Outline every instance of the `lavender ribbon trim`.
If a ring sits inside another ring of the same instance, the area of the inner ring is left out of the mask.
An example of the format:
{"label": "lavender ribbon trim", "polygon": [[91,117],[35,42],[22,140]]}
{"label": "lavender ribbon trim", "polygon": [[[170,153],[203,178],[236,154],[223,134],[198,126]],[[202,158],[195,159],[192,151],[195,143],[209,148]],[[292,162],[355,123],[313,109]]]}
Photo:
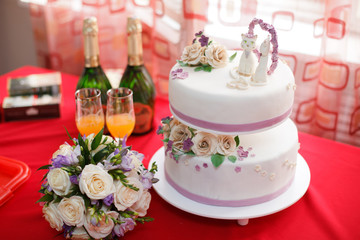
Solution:
{"label": "lavender ribbon trim", "polygon": [[279,116],[269,119],[263,121],[245,124],[223,124],[210,122],[191,117],[182,113],[174,108],[174,107],[170,105],[171,112],[179,118],[182,119],[190,124],[203,128],[216,131],[223,132],[248,132],[258,130],[269,127],[281,122],[287,118],[291,114],[292,107],[284,113]]}
{"label": "lavender ribbon trim", "polygon": [[223,200],[213,199],[202,196],[192,193],[185,189],[181,187],[171,179],[168,175],[166,171],[165,172],[165,177],[168,183],[176,190],[181,194],[186,197],[192,200],[203,204],[219,206],[232,207],[240,207],[258,204],[266,202],[276,198],[288,190],[288,189],[291,185],[294,179],[294,177],[283,187],[276,191],[270,194],[259,197],[239,200]]}

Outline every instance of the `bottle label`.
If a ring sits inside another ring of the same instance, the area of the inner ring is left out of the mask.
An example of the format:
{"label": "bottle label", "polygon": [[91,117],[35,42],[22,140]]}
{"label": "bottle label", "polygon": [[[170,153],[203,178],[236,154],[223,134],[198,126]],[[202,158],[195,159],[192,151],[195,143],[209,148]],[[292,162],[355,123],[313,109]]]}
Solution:
{"label": "bottle label", "polygon": [[133,133],[138,134],[146,133],[147,132],[151,130],[152,126],[152,122],[153,112],[152,108],[148,105],[142,104],[144,103],[135,102],[134,104],[135,118],[136,119],[135,126],[133,132]]}

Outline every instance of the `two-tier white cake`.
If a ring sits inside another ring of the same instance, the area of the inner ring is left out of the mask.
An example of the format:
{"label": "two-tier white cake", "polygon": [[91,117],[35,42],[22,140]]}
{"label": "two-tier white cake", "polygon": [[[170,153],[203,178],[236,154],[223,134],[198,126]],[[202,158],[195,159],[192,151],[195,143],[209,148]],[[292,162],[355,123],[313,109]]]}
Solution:
{"label": "two-tier white cake", "polygon": [[[289,67],[283,62],[274,57],[277,52],[277,45],[273,39],[277,34],[272,34],[272,40],[265,40],[260,48],[260,59],[249,73],[244,65],[249,64],[246,59],[249,55],[246,44],[250,43],[250,48],[255,46],[254,36],[251,32],[243,36],[242,47],[245,51],[227,51],[219,44],[210,41],[202,33],[198,33],[191,46],[185,47],[182,59],[171,69],[169,83],[169,97],[170,107],[173,117],[164,118],[158,132],[164,134],[165,156],[165,179],[179,192],[188,198],[205,204],[236,207],[261,203],[275,198],[286,191],[292,183],[295,174],[297,157],[299,146],[297,128],[289,118],[293,103],[295,86],[294,77]],[[270,41],[273,47],[271,66],[264,60],[269,50],[262,51]],[[261,77],[262,67],[267,73]],[[267,64],[261,67],[261,61]]]}

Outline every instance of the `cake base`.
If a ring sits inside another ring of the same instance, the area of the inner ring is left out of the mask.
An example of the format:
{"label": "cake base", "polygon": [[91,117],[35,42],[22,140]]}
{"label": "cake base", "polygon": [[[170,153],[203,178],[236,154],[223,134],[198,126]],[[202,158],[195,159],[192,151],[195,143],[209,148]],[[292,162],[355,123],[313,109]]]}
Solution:
{"label": "cake base", "polygon": [[202,204],[187,198],[175,190],[167,181],[165,177],[164,164],[165,159],[164,152],[164,147],[161,147],[153,156],[149,164],[150,167],[154,161],[158,166],[158,170],[156,177],[161,180],[152,186],[158,194],[166,201],[172,205],[184,211],[197,215],[210,218],[232,220],[238,220],[238,224],[243,226],[247,224],[249,219],[269,215],[280,211],[294,204],[304,195],[308,188],[310,183],[310,170],[304,158],[299,154],[298,154],[296,171],[293,182],[286,192],[274,199],[263,203],[249,206],[239,207],[225,207]]}

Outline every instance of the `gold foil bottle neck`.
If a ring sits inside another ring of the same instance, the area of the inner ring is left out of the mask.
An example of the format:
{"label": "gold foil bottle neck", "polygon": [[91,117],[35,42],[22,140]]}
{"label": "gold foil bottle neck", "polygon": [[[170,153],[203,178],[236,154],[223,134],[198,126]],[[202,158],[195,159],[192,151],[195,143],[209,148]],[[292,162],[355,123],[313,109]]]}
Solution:
{"label": "gold foil bottle neck", "polygon": [[127,20],[127,33],[130,34],[141,33],[142,31],[142,27],[140,19],[135,17],[129,17]]}
{"label": "gold foil bottle neck", "polygon": [[89,17],[84,19],[83,24],[84,49],[85,63],[85,67],[95,67],[99,66],[99,56],[98,35],[98,30],[97,19],[94,17]]}
{"label": "gold foil bottle neck", "polygon": [[128,45],[128,65],[133,66],[138,66],[143,64],[143,55],[142,40],[141,36],[142,32],[142,27],[141,22],[139,18],[131,17],[130,16],[127,20]]}

